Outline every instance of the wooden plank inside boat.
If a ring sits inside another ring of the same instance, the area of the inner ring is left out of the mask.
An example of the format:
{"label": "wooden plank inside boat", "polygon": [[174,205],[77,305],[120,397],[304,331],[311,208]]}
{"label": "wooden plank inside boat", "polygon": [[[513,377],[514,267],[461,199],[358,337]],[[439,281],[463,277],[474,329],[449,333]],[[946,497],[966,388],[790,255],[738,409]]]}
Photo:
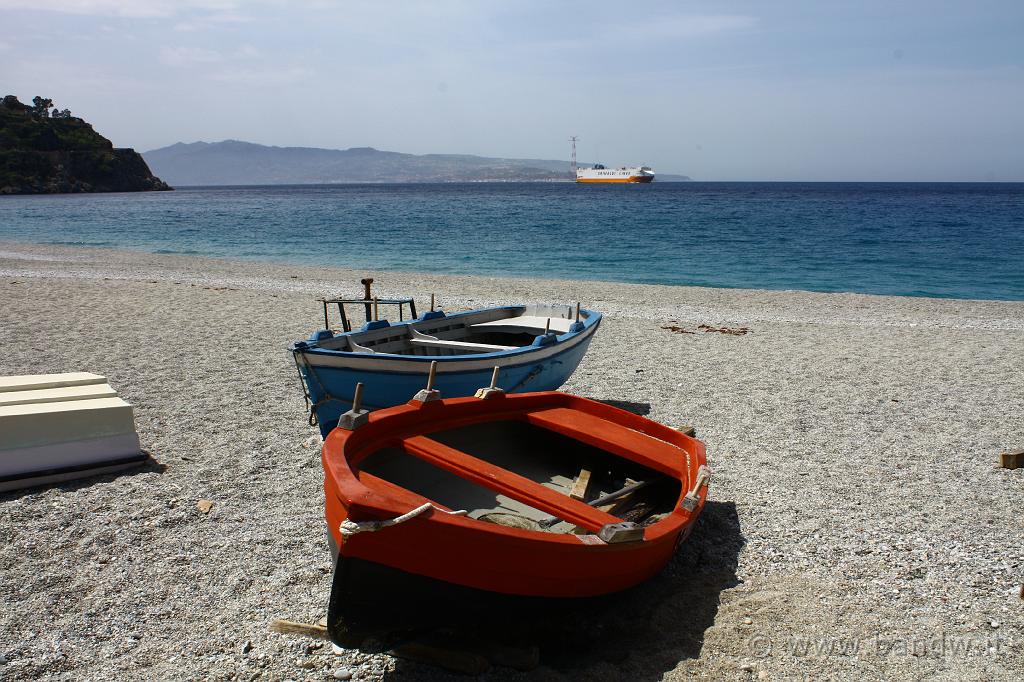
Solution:
{"label": "wooden plank inside boat", "polygon": [[590,485],[591,471],[583,467],[574,482],[569,496],[578,500],[585,501],[587,496],[587,492]]}

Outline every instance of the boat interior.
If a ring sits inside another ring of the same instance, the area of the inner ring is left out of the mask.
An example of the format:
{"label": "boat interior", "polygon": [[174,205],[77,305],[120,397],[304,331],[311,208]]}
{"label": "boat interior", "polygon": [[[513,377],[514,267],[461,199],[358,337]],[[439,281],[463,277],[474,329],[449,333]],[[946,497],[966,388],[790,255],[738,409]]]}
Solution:
{"label": "boat interior", "polygon": [[451,428],[403,440],[398,445],[377,450],[353,466],[357,476],[366,484],[373,485],[367,474],[408,490],[451,510],[465,510],[472,519],[528,530],[555,533],[593,534],[605,524],[627,521],[646,526],[661,519],[673,510],[681,493],[681,482],[676,478],[527,421],[511,419]]}
{"label": "boat interior", "polygon": [[[507,308],[491,308],[470,313],[436,317],[346,333],[320,340],[317,344],[320,348],[348,352],[424,356],[468,355],[512,350],[533,344],[536,338],[548,331],[559,335],[568,332],[575,321],[575,310],[573,306],[530,305]],[[589,317],[589,312],[584,310],[580,312],[581,322]]]}

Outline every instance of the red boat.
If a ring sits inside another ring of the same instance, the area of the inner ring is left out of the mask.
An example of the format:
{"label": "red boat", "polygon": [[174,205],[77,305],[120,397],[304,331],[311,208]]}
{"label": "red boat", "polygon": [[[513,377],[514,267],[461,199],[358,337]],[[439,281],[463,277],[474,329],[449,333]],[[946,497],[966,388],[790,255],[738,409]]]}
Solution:
{"label": "red boat", "polygon": [[333,639],[343,639],[338,624],[358,601],[376,610],[382,597],[399,595],[406,606],[425,597],[453,593],[472,601],[482,594],[553,598],[597,596],[623,590],[657,574],[692,528],[706,501],[708,476],[704,443],[676,430],[607,404],[558,392],[503,394],[500,389],[484,389],[475,397],[443,399],[428,389],[406,404],[366,414],[357,408],[347,414],[325,440],[322,457],[325,472],[326,516],[336,567],[328,620]]}

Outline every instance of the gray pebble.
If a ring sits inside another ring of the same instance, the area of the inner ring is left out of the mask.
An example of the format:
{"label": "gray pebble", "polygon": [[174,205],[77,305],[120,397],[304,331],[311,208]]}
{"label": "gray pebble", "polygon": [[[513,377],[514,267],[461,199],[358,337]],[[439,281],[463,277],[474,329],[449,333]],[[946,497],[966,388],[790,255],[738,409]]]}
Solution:
{"label": "gray pebble", "polygon": [[352,673],[349,669],[345,668],[340,668],[335,670],[333,674],[333,678],[337,680],[350,680],[352,677]]}

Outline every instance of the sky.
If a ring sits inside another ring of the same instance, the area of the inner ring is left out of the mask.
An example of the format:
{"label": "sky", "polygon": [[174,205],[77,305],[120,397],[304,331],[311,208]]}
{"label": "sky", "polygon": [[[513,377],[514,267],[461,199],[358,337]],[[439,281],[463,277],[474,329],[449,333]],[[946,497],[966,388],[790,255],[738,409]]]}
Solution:
{"label": "sky", "polygon": [[0,0],[0,90],[28,101],[40,94],[87,120],[117,145],[145,151],[179,142],[237,139],[269,145],[338,148],[366,146],[409,153],[458,153],[517,158],[567,159],[570,135],[577,135],[579,159],[611,165],[640,164],[702,180],[887,181],[1024,181],[1024,0],[955,2],[925,1],[660,2],[434,0],[421,2],[295,0]]}

